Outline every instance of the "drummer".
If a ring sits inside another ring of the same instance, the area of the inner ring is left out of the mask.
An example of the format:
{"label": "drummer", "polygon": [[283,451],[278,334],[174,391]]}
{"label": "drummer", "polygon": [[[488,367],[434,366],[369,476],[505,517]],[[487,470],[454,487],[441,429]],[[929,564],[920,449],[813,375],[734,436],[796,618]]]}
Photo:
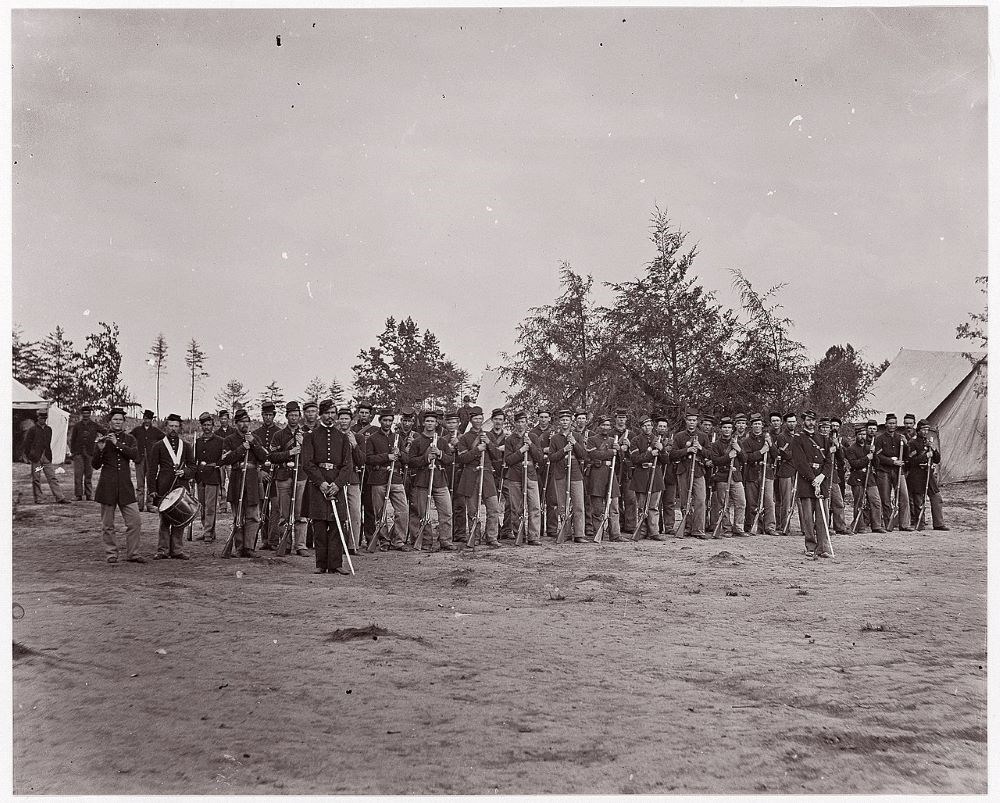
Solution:
{"label": "drummer", "polygon": [[[180,438],[181,417],[171,413],[166,420],[166,436],[154,444],[150,454],[150,466],[146,467],[150,474],[149,484],[155,495],[152,502],[159,507],[170,492],[178,488],[184,489],[188,480],[195,478],[197,473],[192,446]],[[189,556],[181,550],[186,524],[178,527],[165,518],[161,507],[157,550],[153,560],[170,558],[188,560]]]}

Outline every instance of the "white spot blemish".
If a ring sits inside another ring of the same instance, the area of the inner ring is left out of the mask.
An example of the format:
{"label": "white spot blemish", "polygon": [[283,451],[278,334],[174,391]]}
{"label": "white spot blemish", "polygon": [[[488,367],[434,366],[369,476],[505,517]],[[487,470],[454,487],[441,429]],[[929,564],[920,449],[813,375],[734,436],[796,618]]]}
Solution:
{"label": "white spot blemish", "polygon": [[797,121],[802,121],[803,117],[800,115],[796,115],[789,121],[788,126],[790,127]]}
{"label": "white spot blemish", "polygon": [[491,206],[487,206],[485,207],[486,211],[490,211],[490,212],[494,211],[492,207]]}
{"label": "white spot blemish", "polygon": [[775,190],[772,189],[767,192],[767,196],[772,196],[775,194]]}
{"label": "white spot blemish", "polygon": [[646,181],[646,179],[642,178],[644,179],[640,179],[639,183],[642,184],[644,184]]}
{"label": "white spot blemish", "polygon": [[833,215],[835,216],[839,216],[839,213],[835,211],[834,213],[833,211]]}
{"label": "white spot blemish", "polygon": [[223,345],[221,344],[218,345],[219,350],[223,350]]}
{"label": "white spot blemish", "polygon": [[310,282],[306,281],[307,291],[312,300],[313,296],[311,289]]}
{"label": "white spot blemish", "polygon": [[738,93],[734,93],[734,99],[737,100],[739,99],[739,97]]}
{"label": "white spot blemish", "polygon": [[942,236],[938,238],[940,239],[939,240],[943,242],[946,239],[944,238],[946,237]]}
{"label": "white spot blemish", "polygon": [[288,253],[283,251],[281,255],[282,259],[287,260],[288,258]]}
{"label": "white spot blemish", "polygon": [[85,309],[83,313],[84,316],[88,316],[90,315],[90,311],[89,309]]}
{"label": "white spot blemish", "polygon": [[851,113],[852,115],[855,114],[855,109],[853,106],[851,109]]}

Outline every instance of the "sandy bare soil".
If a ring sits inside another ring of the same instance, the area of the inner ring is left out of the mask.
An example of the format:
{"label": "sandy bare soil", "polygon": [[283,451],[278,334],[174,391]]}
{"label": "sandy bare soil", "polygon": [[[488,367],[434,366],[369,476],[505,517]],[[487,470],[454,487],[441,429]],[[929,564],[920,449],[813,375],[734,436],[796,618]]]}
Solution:
{"label": "sandy bare soil", "polygon": [[[356,578],[312,574],[312,558],[221,560],[221,543],[192,545],[193,560],[108,565],[103,557],[97,504],[21,506],[13,523],[13,590],[26,615],[14,622],[14,791],[18,793],[812,793],[986,793],[986,488],[980,484],[945,488],[946,514],[953,531],[836,538],[836,560],[807,560],[800,536],[483,549],[455,554],[382,554],[358,556]],[[335,630],[374,624],[388,632],[377,638],[330,641]],[[155,516],[144,513],[143,554],[155,550]],[[26,466],[14,465],[15,489],[31,500]]]}

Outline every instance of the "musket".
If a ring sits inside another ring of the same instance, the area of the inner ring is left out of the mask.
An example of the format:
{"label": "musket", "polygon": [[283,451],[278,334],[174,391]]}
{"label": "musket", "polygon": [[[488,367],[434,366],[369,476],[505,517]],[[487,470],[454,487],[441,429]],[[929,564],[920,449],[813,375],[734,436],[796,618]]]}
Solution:
{"label": "musket", "polygon": [[594,542],[599,543],[602,541],[603,531],[608,527],[609,521],[611,501],[617,460],[619,438],[616,433],[614,442],[615,448],[610,468],[609,478],[603,515],[595,533]]}
{"label": "musket", "polygon": [[925,448],[926,460],[927,460],[926,467],[925,488],[921,506],[921,510],[916,525],[917,528],[921,527],[925,520],[929,491],[929,483],[933,466],[933,442],[929,437]]}
{"label": "musket", "polygon": [[225,545],[221,554],[222,558],[230,558],[232,555],[232,551],[237,531],[242,529],[244,524],[243,518],[244,512],[244,499],[246,480],[250,450],[249,445],[246,445],[246,453],[244,458],[241,476],[241,485],[236,515],[234,516],[231,534]]}
{"label": "musket", "polygon": [[[674,533],[675,537],[679,536],[683,536],[687,520],[693,508],[693,489],[696,469],[695,458],[696,452],[690,455],[690,470],[691,474],[689,482],[689,487],[685,509],[679,524]],[[694,432],[694,440],[698,441],[698,433]],[[689,441],[690,446],[694,444]]]}
{"label": "musket", "polygon": [[760,487],[760,495],[755,516],[751,524],[750,531],[752,533],[757,529],[763,509],[765,494],[765,484],[767,480],[767,468],[770,449],[769,435],[765,432],[765,446],[766,450],[764,456],[762,473]]}
{"label": "musket", "polygon": [[469,529],[469,533],[466,545],[468,547],[474,548],[477,536],[481,536],[483,530],[485,526],[482,495],[485,469],[486,448],[481,453],[479,468],[479,474],[477,496],[477,504],[476,515],[472,525]]}
{"label": "musket", "polygon": [[896,519],[895,525],[900,526],[899,515],[900,511],[899,506],[899,501],[900,489],[902,481],[903,467],[902,462],[904,442],[901,439],[899,458],[901,464],[898,468],[897,481],[895,490],[892,496],[892,506],[890,511],[889,526],[890,532],[893,528],[893,519]]}
{"label": "musket", "polygon": [[[290,507],[286,520],[284,530],[276,550],[276,556],[284,556],[290,549],[294,532],[295,514],[295,504],[297,488],[297,480],[300,461],[301,463],[301,452],[296,456],[296,460],[293,472],[293,480]],[[293,435],[293,441],[298,447],[300,433],[297,430]]]}
{"label": "musket", "polygon": [[[382,511],[380,515],[381,520],[378,524],[367,546],[367,552],[371,553],[376,551],[382,530],[388,531],[390,525],[389,510],[389,498],[391,493],[392,481],[396,460],[390,460],[390,467],[386,489],[386,493]],[[394,436],[393,447],[389,453],[398,448],[399,434],[397,430],[393,428],[392,433]]]}
{"label": "musket", "polygon": [[524,437],[527,446],[529,444],[529,451],[522,454],[523,473],[522,480],[522,507],[519,525],[515,540],[515,545],[521,545],[525,542],[528,525],[528,460],[530,453],[530,439],[526,431]]}
{"label": "musket", "polygon": [[863,517],[864,511],[870,509],[868,497],[868,484],[870,479],[871,469],[874,462],[873,458],[875,447],[874,437],[870,443],[868,464],[865,471],[864,484],[862,490],[863,498],[862,500],[851,527],[852,533],[856,534],[858,526]]}
{"label": "musket", "polygon": [[[713,537],[717,537],[720,531],[727,514],[736,458],[735,453],[730,459],[727,481],[723,505],[719,518],[713,530]],[[730,444],[731,448],[736,439],[734,434]]]}
{"label": "musket", "polygon": [[[422,541],[425,528],[431,522],[430,509],[433,496],[434,477],[436,461],[433,456],[429,462],[430,473],[427,497],[425,507],[425,512],[420,521],[420,525],[418,533],[414,541],[414,547],[418,552],[422,547]],[[431,443],[432,445],[436,442],[432,439]],[[434,438],[438,437],[435,434]]]}
{"label": "musket", "polygon": [[[556,544],[562,543],[566,540],[566,536],[565,532],[567,524],[571,524],[571,495],[572,473],[572,459],[573,453],[572,449],[567,453],[566,474],[566,501],[562,516],[558,526]],[[567,432],[567,443],[570,443],[569,439],[573,435]]]}

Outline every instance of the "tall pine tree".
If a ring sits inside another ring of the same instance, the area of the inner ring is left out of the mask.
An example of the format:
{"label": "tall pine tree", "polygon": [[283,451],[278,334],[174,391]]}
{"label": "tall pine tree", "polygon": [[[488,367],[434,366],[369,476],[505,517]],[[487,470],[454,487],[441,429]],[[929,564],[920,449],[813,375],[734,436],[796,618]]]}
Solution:
{"label": "tall pine tree", "polygon": [[202,380],[210,376],[204,369],[206,355],[193,337],[186,350],[184,360],[189,372],[190,384],[189,413],[189,418],[193,419],[194,404],[196,389],[200,388]]}
{"label": "tall pine tree", "polygon": [[163,334],[159,333],[155,338],[148,354],[149,359],[147,361],[155,373],[156,382],[155,385],[155,405],[156,417],[159,418],[160,381],[162,375],[165,371],[165,362],[168,351],[167,343]]}

